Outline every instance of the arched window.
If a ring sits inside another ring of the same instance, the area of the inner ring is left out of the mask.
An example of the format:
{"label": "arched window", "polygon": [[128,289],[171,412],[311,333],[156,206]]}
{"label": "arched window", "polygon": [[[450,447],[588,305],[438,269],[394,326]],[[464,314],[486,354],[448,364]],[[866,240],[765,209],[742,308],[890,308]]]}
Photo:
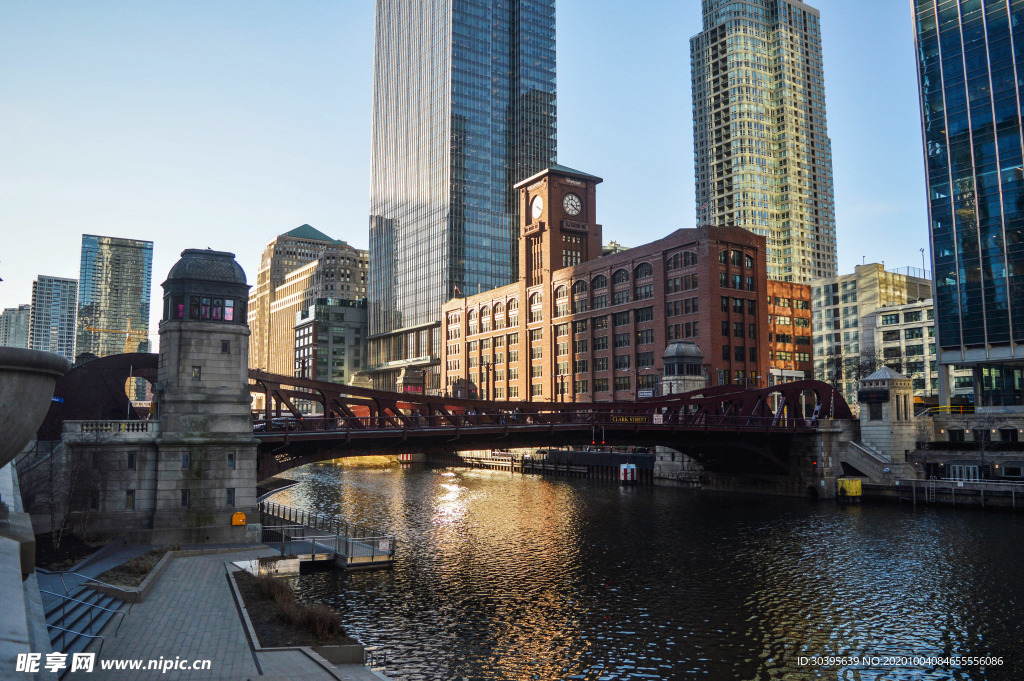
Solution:
{"label": "arched window", "polygon": [[625,269],[621,269],[616,271],[613,275],[613,284],[618,284],[627,283],[629,280],[629,273]]}
{"label": "arched window", "polygon": [[540,293],[533,293],[529,299],[529,311],[528,322],[535,322],[542,321],[543,317],[542,308],[542,297]]}
{"label": "arched window", "polygon": [[754,260],[752,256],[746,254],[745,259],[745,267],[751,270],[754,266]]}
{"label": "arched window", "polygon": [[505,317],[505,308],[502,302],[497,302],[493,309],[494,329],[504,329],[506,324]]}
{"label": "arched window", "polygon": [[653,266],[649,263],[642,263],[634,269],[634,278],[639,279],[648,278],[653,276]]}
{"label": "arched window", "polygon": [[555,299],[556,303],[555,308],[555,317],[560,317],[569,314],[569,304],[568,287],[563,285],[558,287],[555,291]]}
{"label": "arched window", "polygon": [[468,311],[467,319],[468,323],[468,334],[472,335],[478,333],[477,312],[474,308]]}
{"label": "arched window", "polygon": [[608,282],[608,278],[604,275],[598,275],[592,279],[592,289],[597,290],[607,288]]}
{"label": "arched window", "polygon": [[672,270],[679,269],[683,265],[682,260],[678,253],[670,257],[667,266],[667,270]]}
{"label": "arched window", "polygon": [[583,280],[580,280],[573,283],[572,287],[572,291],[574,295],[584,294],[588,292],[588,287],[587,282]]}
{"label": "arched window", "polygon": [[728,251],[724,250],[719,252],[719,264],[727,264],[728,260]]}
{"label": "arched window", "polygon": [[480,321],[481,331],[484,332],[490,331],[491,323],[490,308],[485,306],[480,311]]}
{"label": "arched window", "polygon": [[508,301],[507,306],[508,323],[510,327],[518,326],[518,316],[519,312],[518,299],[514,298]]}

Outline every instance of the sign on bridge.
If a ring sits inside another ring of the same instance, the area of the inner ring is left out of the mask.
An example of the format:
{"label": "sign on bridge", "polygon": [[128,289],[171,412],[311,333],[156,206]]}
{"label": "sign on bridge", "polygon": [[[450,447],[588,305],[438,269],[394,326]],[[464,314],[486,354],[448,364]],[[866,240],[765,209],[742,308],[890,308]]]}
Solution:
{"label": "sign on bridge", "polygon": [[651,424],[651,415],[610,415],[610,422],[614,424]]}

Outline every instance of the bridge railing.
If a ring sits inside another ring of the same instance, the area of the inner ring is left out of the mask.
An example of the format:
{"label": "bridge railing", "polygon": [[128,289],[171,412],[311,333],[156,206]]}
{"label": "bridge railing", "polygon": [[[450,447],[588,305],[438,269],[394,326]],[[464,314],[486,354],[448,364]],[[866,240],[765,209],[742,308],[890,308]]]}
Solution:
{"label": "bridge railing", "polygon": [[[339,517],[305,511],[270,501],[262,501],[259,506],[264,527],[264,540],[282,544],[282,554],[286,544],[290,546],[292,542],[308,542],[321,548],[330,547],[339,555],[366,561],[394,560],[397,543],[395,536],[362,525],[350,523]],[[319,553],[314,545],[313,554]]]}
{"label": "bridge railing", "polygon": [[582,410],[551,412],[503,412],[433,415],[406,414],[368,417],[312,417],[264,420],[254,420],[254,432],[258,435],[267,434],[331,432],[351,432],[381,430],[428,431],[432,429],[495,428],[566,425],[571,426],[616,427],[641,426],[682,427],[691,429],[760,430],[781,430],[812,429],[818,426],[817,419],[768,416],[738,416],[667,410],[644,413],[614,413],[599,411]]}

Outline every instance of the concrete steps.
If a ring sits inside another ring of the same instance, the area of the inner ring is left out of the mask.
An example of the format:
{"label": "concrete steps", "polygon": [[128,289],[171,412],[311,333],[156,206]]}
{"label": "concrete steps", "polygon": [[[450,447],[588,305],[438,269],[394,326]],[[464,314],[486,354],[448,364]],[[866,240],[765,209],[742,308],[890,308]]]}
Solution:
{"label": "concrete steps", "polygon": [[104,627],[113,617],[124,618],[117,612],[124,611],[122,600],[97,592],[84,585],[69,587],[67,595],[57,595],[59,591],[48,593],[41,592],[42,601],[52,650],[69,654],[82,651],[99,636]]}

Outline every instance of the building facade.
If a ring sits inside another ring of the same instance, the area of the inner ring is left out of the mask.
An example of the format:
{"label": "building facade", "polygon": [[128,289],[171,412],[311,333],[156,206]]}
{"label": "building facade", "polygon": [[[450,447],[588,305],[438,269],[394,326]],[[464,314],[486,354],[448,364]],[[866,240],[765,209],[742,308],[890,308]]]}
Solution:
{"label": "building facade", "polygon": [[[981,408],[1024,408],[1024,162],[1021,125],[1020,56],[1024,38],[1024,6],[1020,1],[955,3],[936,0],[913,0],[921,107],[929,199],[930,234],[936,286],[935,303],[940,364],[970,366],[975,373],[976,404]],[[949,403],[949,388],[944,376],[939,383],[942,403]]]}
{"label": "building facade", "polygon": [[346,384],[362,368],[363,350],[367,331],[366,300],[352,301],[328,298],[320,298],[311,306],[296,314],[293,330],[294,336],[294,376]]}
{"label": "building facade", "polygon": [[369,373],[376,388],[403,390],[406,377],[416,377],[427,367],[434,386],[442,341],[440,334],[441,307],[451,296],[472,294],[512,283],[517,273],[518,196],[511,186],[556,161],[555,40],[555,0],[462,0],[409,3],[402,0],[377,0],[371,162],[369,319],[370,343]]}
{"label": "building facade", "polygon": [[661,240],[601,257],[602,226],[596,223],[596,186],[602,179],[557,165],[518,184],[522,219],[518,283],[474,295],[452,299],[443,307],[444,359],[441,382],[447,395],[482,399],[544,401],[607,401],[636,399],[641,391],[659,392],[665,351],[673,340],[691,340],[702,355],[709,384],[765,385],[768,366],[768,328],[762,300],[767,289],[764,238],[739,228],[680,229]]}
{"label": "building facade", "polygon": [[952,371],[950,382],[952,404],[961,405],[973,404],[974,392],[971,368],[938,364],[935,334],[934,307],[931,299],[906,304],[878,308],[874,312],[874,347],[883,364],[907,377],[910,381],[915,401],[919,404],[938,405],[938,392],[941,373]]}
{"label": "building facade", "polygon": [[30,313],[28,345],[30,349],[47,351],[62,355],[71,362],[75,361],[76,323],[76,315],[78,295],[78,280],[40,275],[33,283]]}
{"label": "building facade", "polygon": [[768,385],[813,379],[812,335],[811,328],[811,289],[809,285],[778,281],[768,279],[766,301],[769,326],[769,358]]}
{"label": "building facade", "polygon": [[814,378],[831,383],[842,390],[848,403],[854,405],[856,401],[858,381],[875,371],[884,361],[875,342],[876,310],[882,307],[901,305],[925,300],[931,297],[931,280],[886,270],[882,264],[873,263],[855,267],[855,273],[812,281],[812,311]]}
{"label": "building facade", "polygon": [[[75,353],[77,362],[128,352],[147,352],[150,347],[148,334],[150,307],[153,242],[131,239],[83,234],[78,295],[78,311]],[[143,399],[145,395],[145,384],[137,386],[135,399]]]}
{"label": "building facade", "polygon": [[0,316],[0,346],[22,348],[29,348],[29,336],[31,307],[30,303],[4,309]]}
{"label": "building facade", "polygon": [[832,276],[837,272],[835,219],[831,145],[827,130],[819,11],[799,0],[703,0],[703,31],[691,39],[691,56],[697,224],[743,227],[768,238],[768,277],[782,281],[806,283],[816,278]]}
{"label": "building facade", "polygon": [[313,306],[316,300],[325,298],[352,301],[366,298],[367,251],[355,248],[343,241],[333,239],[307,224],[273,238],[264,250],[249,301],[248,323],[252,333],[249,354],[250,366],[283,375],[292,375],[295,362],[295,340],[294,329],[297,315]]}

